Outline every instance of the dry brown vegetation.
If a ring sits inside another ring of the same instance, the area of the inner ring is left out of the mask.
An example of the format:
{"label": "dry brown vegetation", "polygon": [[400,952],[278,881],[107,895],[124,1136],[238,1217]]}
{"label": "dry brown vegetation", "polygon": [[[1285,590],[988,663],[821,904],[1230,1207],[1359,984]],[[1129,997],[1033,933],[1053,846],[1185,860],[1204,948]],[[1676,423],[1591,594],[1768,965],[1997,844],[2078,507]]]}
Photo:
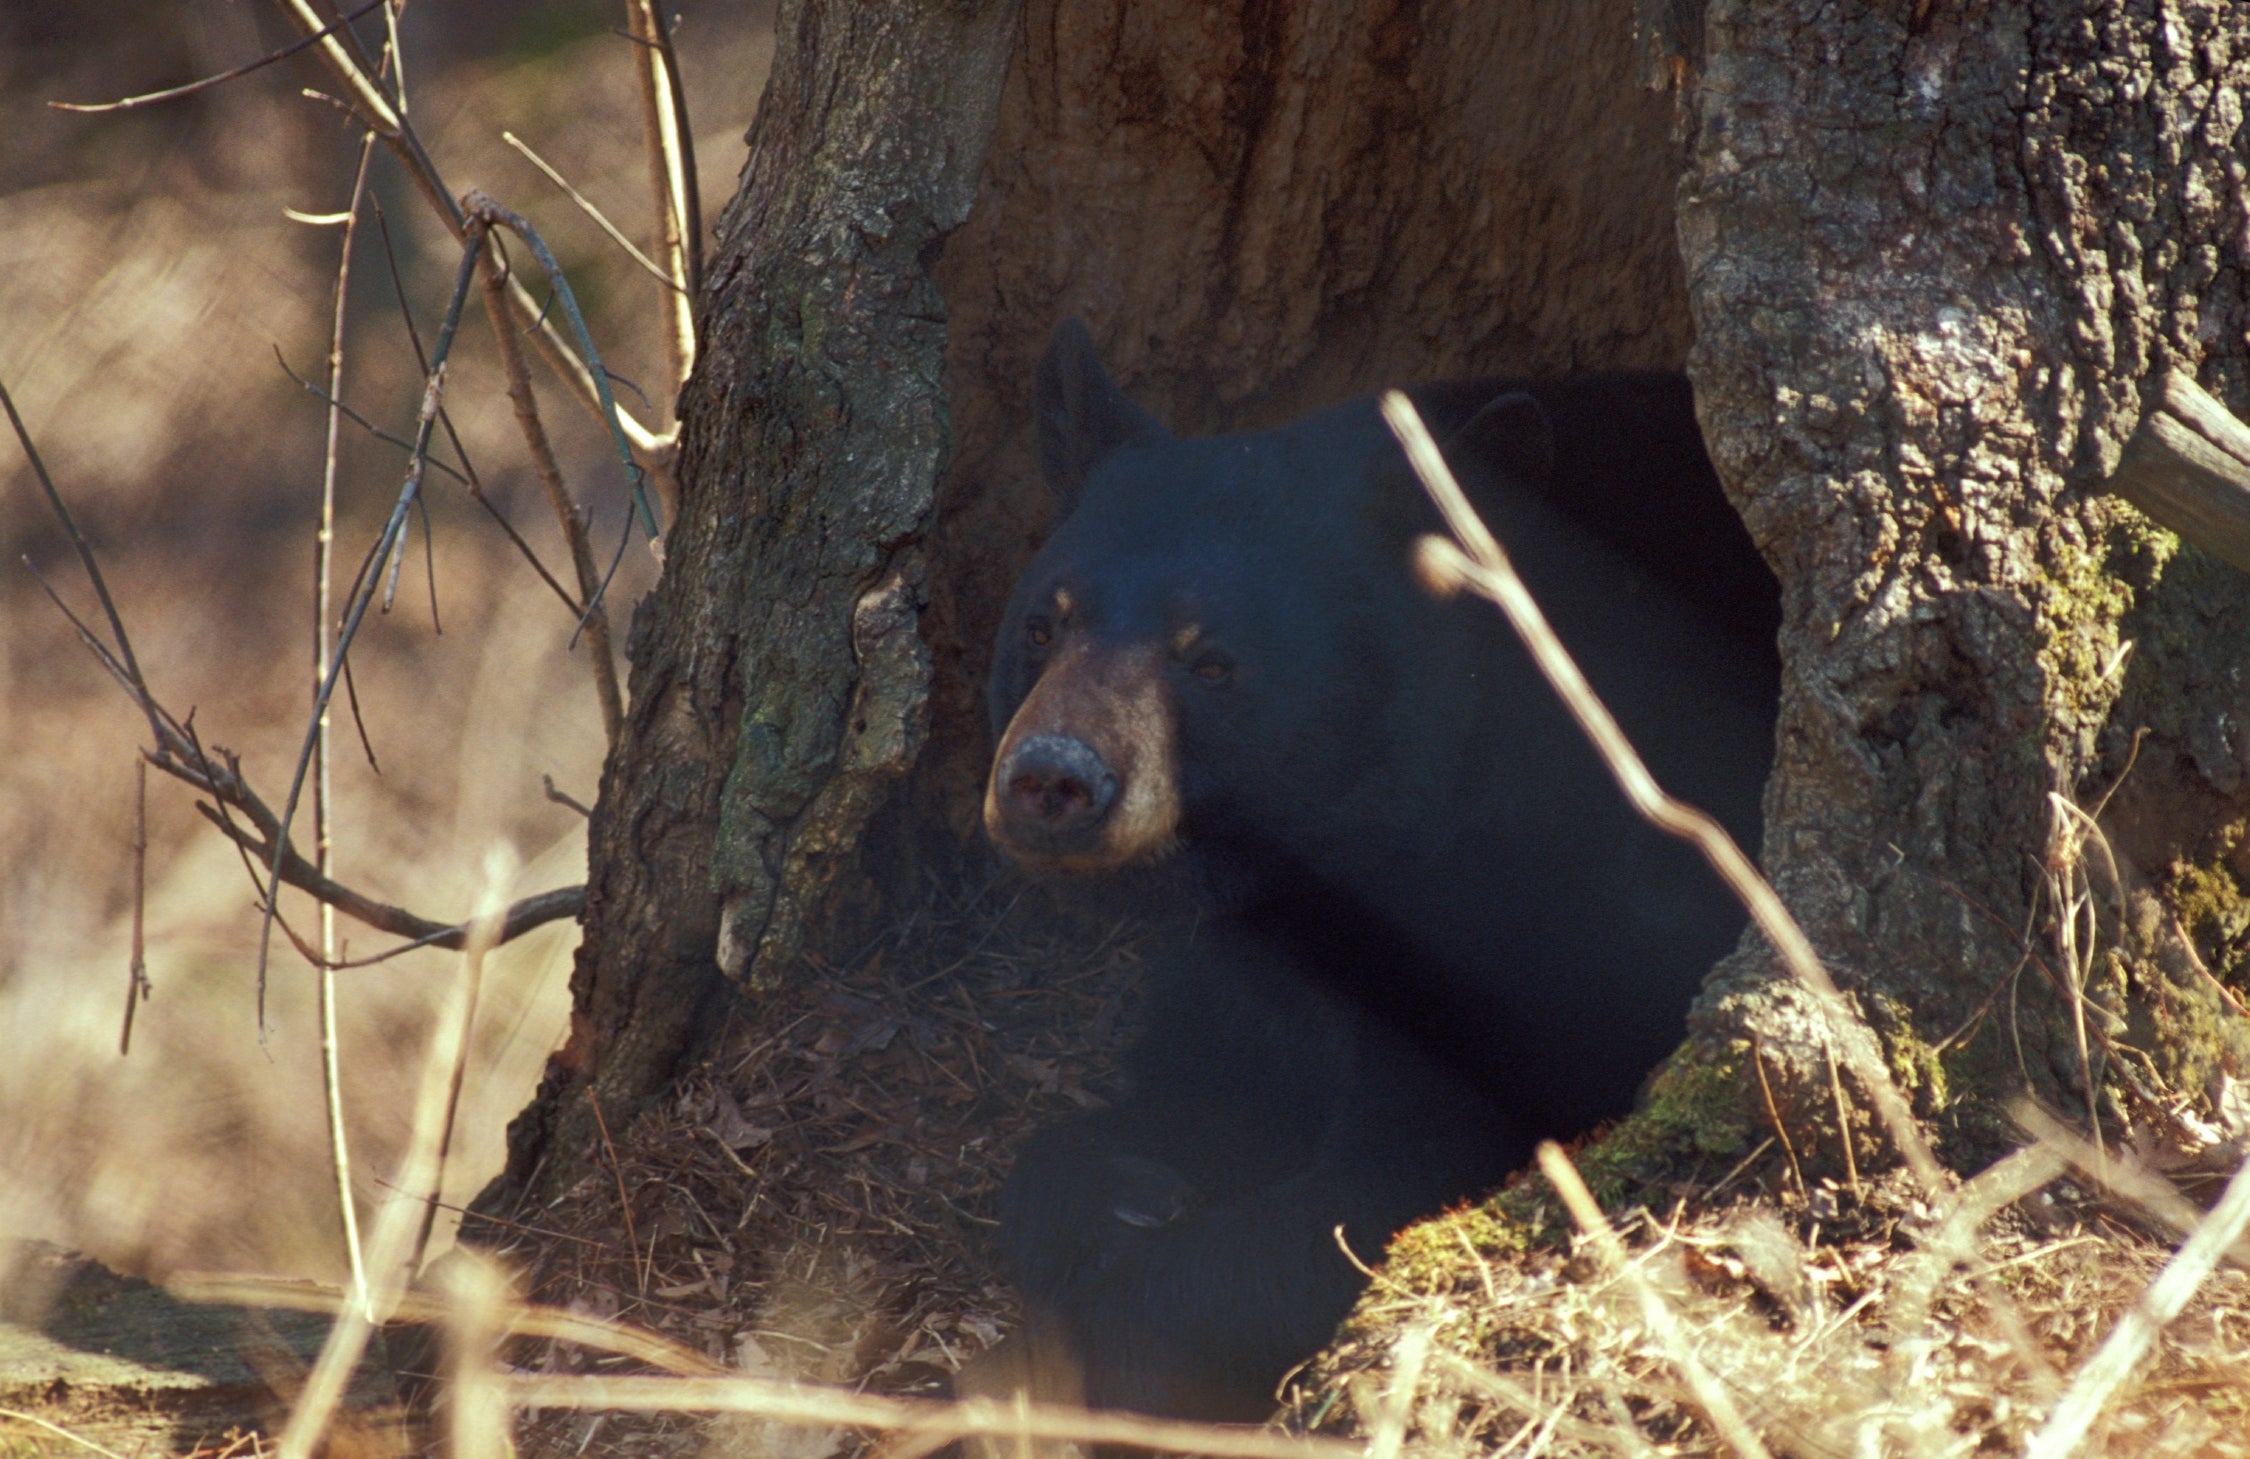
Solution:
{"label": "dry brown vegetation", "polygon": [[[1269,1456],[2063,1453],[2054,1413],[2103,1381],[2101,1363],[2198,1228],[2219,1263],[2105,1394],[2076,1453],[2250,1454],[2250,1251],[2116,1143],[2089,1152],[2063,1128],[1974,1180],[1807,1182],[1775,1141],[1657,1210],[1571,1218],[1541,1179],[1411,1234],[1343,1343],[1286,1391],[1297,1435],[1176,1429],[1110,1417],[941,1403],[951,1375],[1014,1320],[985,1250],[992,1194],[1019,1133],[1106,1095],[1137,979],[1134,932],[1070,921],[1010,886],[945,890],[855,958],[811,970],[756,1021],[731,1024],[672,1108],[611,1136],[606,1168],[555,1204],[476,1231],[513,1277],[460,1257],[417,1275],[400,1232],[427,1189],[457,1206],[498,1166],[501,1135],[562,1026],[569,928],[558,923],[485,955],[474,1028],[461,1030],[464,957],[430,950],[341,975],[343,1089],[380,1306],[437,1327],[444,1418],[429,1434],[341,1420],[337,1451],[448,1443],[454,1452],[691,1453],[917,1456],[971,1432],[1031,1447],[1075,1438]],[[276,795],[306,720],[310,557],[324,412],[272,359],[314,376],[324,355],[337,235],[283,215],[334,212],[348,197],[355,136],[281,68],[145,114],[64,118],[38,103],[114,97],[225,69],[287,37],[242,9],[142,7],[95,44],[57,0],[0,23],[0,370],[102,554],[153,689]],[[145,926],[153,993],[118,1055],[132,919],[133,760],[145,726],[21,571],[0,571],[0,730],[29,751],[0,761],[0,1238],[45,1237],[158,1278],[218,1269],[323,1283],[186,1282],[191,1295],[337,1307],[346,1270],[327,1157],[312,973],[277,960],[262,1031],[255,1012],[256,894],[240,859],[167,784],[153,787]],[[496,843],[517,850],[523,890],[578,880],[583,826],[540,782],[589,797],[605,740],[569,616],[454,483],[432,480],[430,542],[444,635],[431,624],[417,533],[398,607],[359,643],[356,688],[380,776],[345,736],[338,758],[339,875],[388,901],[465,919]],[[528,212],[558,249],[616,374],[668,391],[655,287],[500,140],[510,128],[619,220],[645,215],[645,165],[626,46],[587,10],[572,37],[509,38],[510,9],[462,5],[412,76],[416,119],[448,177]],[[445,400],[492,496],[568,578],[486,341],[469,331]],[[754,10],[713,6],[687,55],[706,199],[724,195],[766,40]],[[410,430],[421,385],[379,247],[358,260],[346,397],[392,431]],[[407,305],[430,327],[459,256],[403,181],[377,173]],[[348,432],[340,455],[346,556],[372,538],[404,466],[398,449]],[[318,1370],[278,1373],[272,1432],[165,1437],[207,1455],[264,1453],[325,1427]],[[64,543],[10,456],[0,528],[83,604]],[[0,1453],[82,1451],[147,1429],[7,1414]],[[546,423],[575,482],[604,480],[607,440],[543,375]],[[443,1175],[427,1167],[452,1041],[466,1037],[470,1075]],[[629,602],[656,568],[636,550],[614,592]],[[594,499],[600,532],[622,528],[622,500]]]}
{"label": "dry brown vegetation", "polygon": [[[243,8],[149,6],[89,34],[66,7],[13,6],[0,42],[7,148],[0,172],[0,372],[102,558],[153,690],[278,803],[307,717],[311,571],[326,412],[280,368],[323,376],[339,232],[284,215],[334,213],[349,199],[356,138],[329,106],[296,94],[319,73],[282,66],[159,108],[93,118],[48,111],[46,100],[99,101],[230,68],[286,38],[270,17]],[[157,1276],[194,1266],[341,1276],[335,1199],[317,1176],[326,1163],[312,975],[277,963],[262,1035],[253,1006],[257,892],[237,855],[162,778],[152,785],[146,914],[152,996],[137,1012],[130,1057],[118,1056],[130,927],[135,750],[147,728],[17,562],[0,573],[0,723],[34,749],[0,769],[0,1193],[0,1232],[60,1240]],[[459,919],[488,845],[517,847],[526,890],[582,880],[583,819],[543,794],[541,775],[586,801],[599,771],[603,729],[571,618],[455,481],[432,474],[428,492],[438,632],[417,524],[396,610],[371,621],[353,662],[376,773],[338,715],[338,874],[384,900]],[[500,139],[508,126],[620,217],[647,212],[637,96],[608,12],[493,5],[431,23],[427,72],[411,77],[423,135],[463,186],[478,183],[536,216],[563,257],[620,378],[665,378],[646,278]],[[458,256],[408,187],[378,170],[374,189],[399,266],[395,286],[371,214],[356,250],[344,399],[389,431],[410,430],[421,384],[395,296],[402,289],[428,341]],[[523,1102],[566,1012],[567,927],[558,923],[496,953],[448,1198],[465,1200],[497,1166],[505,1120]],[[347,1107],[369,1204],[399,1150],[412,1074],[452,954],[422,953],[339,975]],[[556,570],[568,571],[485,340],[466,332],[447,406],[489,493]],[[347,573],[397,491],[405,453],[347,426],[340,446],[340,549]],[[8,446],[0,528],[83,612],[93,604],[19,454]],[[687,81],[731,99],[767,52],[757,13],[731,5],[702,18]],[[622,502],[595,493],[608,442],[548,381],[546,421],[607,542],[622,522]],[[708,188],[724,189],[739,158],[740,122],[715,106],[701,154]],[[645,553],[629,554],[614,591],[628,603],[654,573]],[[367,955],[392,939],[344,924],[345,954]],[[284,898],[285,916],[312,927],[304,899]]]}

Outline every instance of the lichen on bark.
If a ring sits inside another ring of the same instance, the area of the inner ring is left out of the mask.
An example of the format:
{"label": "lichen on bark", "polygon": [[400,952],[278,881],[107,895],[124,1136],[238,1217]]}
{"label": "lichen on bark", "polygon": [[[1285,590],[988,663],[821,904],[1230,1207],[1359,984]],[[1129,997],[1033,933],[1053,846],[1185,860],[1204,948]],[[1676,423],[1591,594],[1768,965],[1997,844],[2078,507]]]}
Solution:
{"label": "lichen on bark", "polygon": [[590,1085],[616,1125],[663,1090],[729,975],[754,995],[785,977],[833,880],[886,786],[913,763],[923,732],[932,662],[916,625],[927,577],[920,542],[950,443],[944,387],[945,311],[929,269],[972,205],[1015,32],[1019,0],[799,0],[781,7],[770,83],[760,105],[741,188],[721,218],[698,323],[700,358],[681,402],[680,507],[661,584],[635,617],[630,713],[606,773],[591,830],[588,912],[574,977],[573,1034],[513,1146],[512,1180],[546,1157],[548,1183],[576,1171],[593,1129],[583,1095]]}
{"label": "lichen on bark", "polygon": [[[2133,691],[2129,639],[2180,629],[2148,523],[2098,493],[2139,415],[2143,385],[2176,364],[2242,405],[2247,309],[2240,92],[2250,76],[2250,16],[2226,3],[1980,6],[1907,3],[1843,8],[1794,0],[1715,0],[1708,10],[1693,156],[1682,189],[1681,238],[1698,332],[1691,365],[1714,458],[1785,583],[1787,681],[1765,856],[1769,871],[1838,974],[1916,1069],[1925,1109],[1971,1161],[2006,1136],[2000,1099],[2018,1088],[2074,1104],[2089,1065],[2068,1025],[2071,993],[2026,970],[2054,962],[2053,861],[2083,847],[2058,799],[2091,808],[2124,773],[2128,743],[2153,693],[2199,724],[2219,703],[2175,681]],[[1698,1041],[1731,1041],[1752,1030],[1777,1058],[1788,1117],[1822,1118],[1828,1078],[1762,948],[1747,947],[1723,967],[1698,1011]],[[2162,735],[2149,735],[2114,809],[2160,800],[2170,836],[2212,816],[2177,793],[2186,765]],[[2145,977],[2106,980],[2114,1017],[2160,994]],[[2128,882],[2157,871],[2134,836],[2113,835]],[[2097,931],[2130,963],[2132,920],[2095,912]],[[2203,586],[2239,613],[2244,581]],[[2203,644],[2232,665],[2242,650]]]}

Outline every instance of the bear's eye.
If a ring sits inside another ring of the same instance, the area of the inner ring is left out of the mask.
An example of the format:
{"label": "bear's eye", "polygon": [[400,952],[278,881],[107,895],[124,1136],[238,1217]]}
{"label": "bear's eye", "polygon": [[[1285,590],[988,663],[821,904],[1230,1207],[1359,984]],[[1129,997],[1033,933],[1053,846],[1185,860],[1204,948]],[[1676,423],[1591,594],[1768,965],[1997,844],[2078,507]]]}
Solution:
{"label": "bear's eye", "polygon": [[1207,651],[1194,659],[1189,671],[1200,680],[1212,684],[1221,684],[1230,680],[1234,672],[1234,663],[1227,655],[1214,651]]}
{"label": "bear's eye", "polygon": [[1045,617],[1034,617],[1027,620],[1025,626],[1026,640],[1032,648],[1042,650],[1049,646],[1052,638],[1052,626]]}

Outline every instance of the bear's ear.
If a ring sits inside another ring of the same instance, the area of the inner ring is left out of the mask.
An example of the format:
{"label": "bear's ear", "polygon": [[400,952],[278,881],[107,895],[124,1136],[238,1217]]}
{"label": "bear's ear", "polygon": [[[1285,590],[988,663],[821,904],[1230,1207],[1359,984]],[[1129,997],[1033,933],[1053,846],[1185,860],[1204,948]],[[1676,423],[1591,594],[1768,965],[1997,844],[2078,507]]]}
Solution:
{"label": "bear's ear", "polygon": [[1445,453],[1458,467],[1493,473],[1532,486],[1544,485],[1553,468],[1555,450],[1553,432],[1545,410],[1530,394],[1513,390],[1493,398],[1444,443]]}
{"label": "bear's ear", "polygon": [[1169,436],[1161,425],[1119,389],[1103,368],[1086,325],[1075,316],[1058,323],[1035,375],[1034,403],[1041,465],[1059,514],[1070,510],[1087,478],[1100,461],[1122,446],[1160,441]]}

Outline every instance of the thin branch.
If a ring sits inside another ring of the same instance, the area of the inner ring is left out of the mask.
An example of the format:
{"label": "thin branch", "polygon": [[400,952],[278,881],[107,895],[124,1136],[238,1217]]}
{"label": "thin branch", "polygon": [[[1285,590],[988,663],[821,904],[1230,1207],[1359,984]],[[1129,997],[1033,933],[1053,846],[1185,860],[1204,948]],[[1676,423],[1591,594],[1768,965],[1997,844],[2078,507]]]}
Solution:
{"label": "thin branch", "polygon": [[[611,1320],[594,1319],[560,1308],[517,1304],[508,1314],[508,1335],[552,1340],[629,1357],[650,1367],[685,1376],[723,1376],[726,1370],[701,1353],[656,1333]],[[169,1281],[166,1289],[183,1301],[337,1315],[346,1308],[343,1294],[327,1284],[253,1276],[188,1274]],[[445,1303],[419,1291],[400,1292],[391,1316],[398,1321],[432,1323],[442,1320]],[[444,1207],[485,1221],[609,1249],[565,1233],[531,1227],[449,1205]]]}
{"label": "thin branch", "polygon": [[12,1408],[0,1407],[0,1418],[22,1423],[44,1431],[107,1459],[125,1459],[114,1450],[37,1415]]}
{"label": "thin branch", "polygon": [[680,201],[682,205],[686,291],[691,303],[701,295],[703,272],[703,230],[699,180],[694,150],[693,135],[670,21],[666,18],[661,0],[651,0],[649,11],[655,43],[662,56],[669,93],[672,127],[669,135],[674,138]]}
{"label": "thin branch", "polygon": [[557,787],[551,775],[542,773],[541,780],[546,798],[550,801],[567,807],[577,812],[581,817],[590,819],[591,810],[582,803]]}
{"label": "thin branch", "polygon": [[[457,331],[468,288],[484,246],[484,228],[472,226],[438,339],[420,413],[415,449],[393,510],[368,560],[371,565],[385,559],[399,539],[419,489],[451,348]],[[289,850],[289,830],[309,772],[319,716],[324,713],[377,587],[377,573],[367,570],[355,587],[337,643],[336,658],[324,680],[314,706],[315,723],[307,728],[276,829],[269,870],[277,873]],[[278,886],[270,886],[261,930],[257,965],[261,1004],[268,969],[273,918],[278,911]]]}
{"label": "thin branch", "polygon": [[608,746],[615,747],[622,730],[622,703],[609,624],[594,563],[587,515],[570,494],[541,419],[529,373],[508,308],[502,281],[487,273],[484,282],[484,296],[516,420],[535,469],[563,535],[577,577],[589,652],[588,656]]}
{"label": "thin branch", "polygon": [[1536,1151],[1539,1167],[1603,1262],[1617,1272],[1640,1306],[1643,1325],[1666,1351],[1707,1420],[1740,1459],[1770,1459],[1770,1452],[1747,1423],[1731,1396],[1696,1355],[1676,1317],[1646,1277],[1631,1261],[1618,1237],[1566,1154],[1552,1141],[1542,1141]]}
{"label": "thin branch", "polygon": [[[410,940],[407,945],[364,958],[333,963],[338,969],[368,966],[420,948],[462,949],[469,925],[438,922],[368,896],[327,877],[293,849],[283,856],[278,874],[282,884],[293,887],[379,931]],[[502,941],[510,940],[546,923],[576,915],[584,906],[584,887],[570,886],[530,896],[508,907],[502,921]],[[272,876],[273,822],[272,814],[244,811],[252,829],[227,820],[213,808],[199,803],[197,809],[223,833],[260,859]],[[193,783],[192,778],[158,761],[157,767]]]}
{"label": "thin branch", "polygon": [[589,369],[634,504],[650,541],[660,540],[661,530],[645,488],[642,470],[636,462],[600,357],[567,279],[551,251],[528,222],[481,191],[472,191],[463,201],[474,223],[507,228],[522,240],[540,266],[577,341],[579,352]]}
{"label": "thin branch", "polygon": [[630,33],[643,44],[636,47],[635,65],[652,195],[656,248],[672,288],[662,301],[667,327],[663,334],[675,392],[687,378],[695,357],[693,295],[688,292],[687,247],[684,237],[682,157],[678,133],[679,119],[672,107],[672,57],[658,46],[659,26],[655,15],[658,0],[625,0]]}
{"label": "thin branch", "polygon": [[512,870],[498,853],[489,859],[469,941],[464,950],[464,977],[454,983],[437,1018],[424,1059],[405,1148],[395,1181],[405,1194],[387,1204],[376,1221],[368,1266],[381,1295],[365,1307],[347,1306],[330,1327],[320,1352],[297,1395],[278,1447],[282,1459],[309,1459],[342,1401],[348,1381],[372,1335],[377,1307],[390,1308],[416,1274],[411,1264],[424,1201],[438,1198],[442,1167],[437,1151],[447,1075],[467,1040],[472,1006],[468,987],[478,979],[481,960],[494,944],[504,882]]}
{"label": "thin branch", "polygon": [[638,265],[666,287],[677,290],[684,287],[668,275],[604,215],[595,204],[578,190],[556,169],[510,131],[502,130],[502,138],[545,176]]}
{"label": "thin branch", "polygon": [[388,0],[371,0],[366,4],[315,32],[247,64],[226,72],[164,90],[100,104],[85,104],[51,101],[45,103],[52,109],[83,114],[119,112],[183,98],[250,74],[266,66],[287,58],[327,38],[357,19],[385,4]]}
{"label": "thin branch", "polygon": [[[142,753],[148,764],[211,798],[216,804],[197,808],[239,847],[258,856],[270,871],[278,865],[282,881],[378,929],[413,939],[412,945],[458,950],[465,945],[469,924],[443,924],[376,901],[323,876],[301,854],[285,849],[274,855],[280,820],[242,777],[239,764],[229,758],[217,764],[207,755],[190,722],[179,720],[157,702],[131,669],[65,601],[29,558],[23,563],[99,664],[109,673],[150,724],[155,743]],[[528,897],[505,909],[498,940],[505,942],[546,923],[577,915],[584,905],[584,887],[575,885]],[[246,862],[261,904],[270,911],[278,900],[274,888],[259,879],[256,863]],[[380,957],[338,964],[359,967],[406,950],[394,949]],[[318,956],[290,931],[290,939],[314,961]],[[231,819],[237,812],[251,824],[248,830]]]}
{"label": "thin branch", "polygon": [[137,1006],[149,993],[145,954],[145,921],[147,840],[147,766],[145,761],[137,761],[133,871],[133,898],[128,990],[119,1043],[120,1057],[128,1055]]}
{"label": "thin branch", "polygon": [[1564,648],[1495,537],[1474,512],[1409,398],[1392,390],[1382,397],[1381,411],[1454,538],[1423,537],[1416,562],[1426,581],[1447,591],[1468,587],[1500,608],[1542,673],[1600,755],[1632,806],[1657,829],[1693,844],[1743,903],[1762,934],[1824,1012],[1835,1039],[1876,1106],[1894,1148],[1931,1196],[1943,1195],[1948,1183],[1902,1094],[1871,1046],[1873,1037],[1845,1003],[1810,942],[1777,894],[1718,821],[1664,791]]}
{"label": "thin branch", "polygon": [[[147,699],[145,683],[113,599],[91,547],[59,493],[4,383],[0,383],[0,408],[4,408],[19,443],[33,469],[52,510],[71,541],[110,626],[117,652],[114,662],[141,699]],[[49,591],[59,605],[61,601],[50,586]],[[152,732],[157,728],[152,717]]]}
{"label": "thin branch", "polygon": [[2046,1423],[2024,1448],[2025,1459],[2062,1459],[2075,1451],[2119,1385],[2137,1368],[2164,1327],[2177,1316],[2210,1275],[2223,1255],[2250,1226],[2250,1163],[2245,1163],[2233,1176],[2219,1201],[2132,1307],[2119,1320],[2094,1356],[2080,1366]]}
{"label": "thin branch", "polygon": [[[347,28],[320,40],[318,55],[346,89],[349,104],[364,124],[376,132],[401,160],[416,187],[451,234],[465,243],[469,223],[413,129],[370,77],[362,59],[357,61],[339,40],[339,34],[357,50],[357,37]],[[662,466],[677,438],[654,433],[617,409],[599,379],[550,326],[540,324],[533,335],[544,356],[586,407],[605,416],[651,466]],[[325,28],[306,0],[275,0],[278,5],[308,35]],[[538,320],[540,310],[518,281],[511,289],[511,302],[526,323]]]}
{"label": "thin branch", "polygon": [[[462,466],[460,470],[432,456],[427,464],[462,485],[474,502],[494,521],[547,587],[561,600],[575,618],[583,612],[580,604],[549,570],[533,548],[486,493],[456,437],[454,444]],[[275,354],[285,372],[307,393],[337,409],[346,418],[375,439],[411,453],[413,442],[381,429],[344,402],[333,400],[319,385],[296,374],[276,348]],[[441,411],[441,422],[451,428],[445,412]]]}
{"label": "thin branch", "polygon": [[[279,367],[304,391],[375,439],[403,451],[412,452],[413,442],[384,429],[344,402],[335,394],[296,372],[275,343],[271,348]],[[432,457],[427,464],[431,468],[465,485],[470,480],[463,472],[445,461]]]}
{"label": "thin branch", "polygon": [[[341,425],[340,397],[345,360],[351,261],[367,190],[375,138],[371,132],[364,134],[344,222],[334,287],[326,414],[315,561],[312,682],[315,698],[332,665],[333,645],[331,640],[334,539]],[[347,1124],[345,1118],[333,965],[337,956],[336,912],[333,902],[320,903],[317,952],[318,1006],[324,1099],[332,1169],[353,1299],[364,1308],[369,1300],[369,1289],[353,1186]],[[333,880],[333,787],[330,713],[322,704],[315,715],[317,765],[313,803],[317,874],[324,880]]]}

